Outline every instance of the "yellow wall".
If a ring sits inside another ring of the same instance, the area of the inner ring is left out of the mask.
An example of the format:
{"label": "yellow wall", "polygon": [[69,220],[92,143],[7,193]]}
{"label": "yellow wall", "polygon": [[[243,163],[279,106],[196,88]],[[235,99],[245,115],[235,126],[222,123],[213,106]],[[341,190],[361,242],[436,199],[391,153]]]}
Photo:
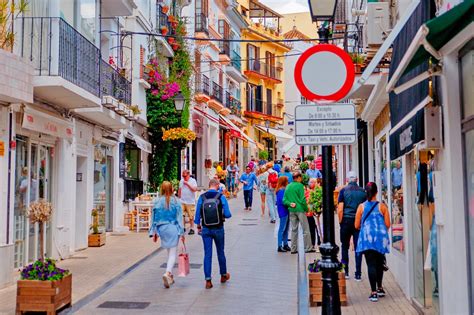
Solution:
{"label": "yellow wall", "polygon": [[292,30],[295,25],[300,32],[304,34],[310,38],[318,38],[317,31],[316,23],[313,23],[309,12],[303,12],[301,13],[283,14],[284,18],[280,20],[280,26],[281,24],[283,34],[287,33],[287,32]]}

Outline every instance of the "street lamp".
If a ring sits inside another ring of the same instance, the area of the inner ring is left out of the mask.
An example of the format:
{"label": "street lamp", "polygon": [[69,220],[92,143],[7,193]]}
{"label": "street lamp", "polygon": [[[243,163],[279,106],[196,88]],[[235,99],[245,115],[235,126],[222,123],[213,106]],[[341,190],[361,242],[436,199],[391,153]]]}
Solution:
{"label": "street lamp", "polygon": [[176,111],[180,113],[181,114],[184,108],[185,103],[185,99],[181,92],[179,92],[174,98],[174,103]]}
{"label": "street lamp", "polygon": [[265,120],[265,124],[267,131],[268,136],[267,141],[267,145],[268,159],[270,162],[270,134],[269,132],[270,122],[269,120]]}
{"label": "street lamp", "polygon": [[[335,244],[334,209],[333,191],[334,187],[333,183],[332,158],[332,146],[327,145],[322,147],[323,189],[323,243],[320,247],[322,258],[319,262],[319,266],[322,272],[323,289],[322,308],[322,315],[333,314],[337,315],[341,314],[341,307],[340,302],[337,271],[339,270],[341,265],[337,257],[339,249]],[[321,43],[327,43],[329,38],[329,29],[328,22],[333,21],[335,12],[337,5],[337,0],[308,0],[313,22],[324,21],[323,25],[318,29],[318,33]]]}

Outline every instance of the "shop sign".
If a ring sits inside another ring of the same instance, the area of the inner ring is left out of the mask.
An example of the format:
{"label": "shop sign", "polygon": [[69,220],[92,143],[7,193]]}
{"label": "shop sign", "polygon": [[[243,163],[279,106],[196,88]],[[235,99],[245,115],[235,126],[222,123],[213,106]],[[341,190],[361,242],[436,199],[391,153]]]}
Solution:
{"label": "shop sign", "polygon": [[0,155],[2,158],[5,154],[5,143],[4,141],[0,141]]}
{"label": "shop sign", "polygon": [[411,151],[416,144],[424,140],[425,137],[424,132],[424,109],[422,109],[417,112],[417,114],[409,120],[403,125],[398,129],[390,134],[390,159],[394,160],[407,153]]}
{"label": "shop sign", "polygon": [[230,131],[230,135],[233,137],[239,138],[240,136],[240,132],[236,130],[232,129]]}
{"label": "shop sign", "polygon": [[357,129],[355,108],[353,104],[336,104],[316,106],[312,105],[303,105],[295,107],[295,140],[298,145],[324,145],[347,144],[353,144],[356,140],[356,133]]}
{"label": "shop sign", "polygon": [[73,129],[69,122],[65,121],[61,121],[61,119],[41,113],[36,111],[25,111],[23,118],[22,127],[28,129],[53,136],[55,137],[59,137],[71,140],[73,139]]}

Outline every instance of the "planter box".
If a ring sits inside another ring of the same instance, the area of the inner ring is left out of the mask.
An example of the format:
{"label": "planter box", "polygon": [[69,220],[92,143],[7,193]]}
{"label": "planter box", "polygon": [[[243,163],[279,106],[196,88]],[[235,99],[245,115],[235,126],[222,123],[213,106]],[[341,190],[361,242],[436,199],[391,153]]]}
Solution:
{"label": "planter box", "polygon": [[120,115],[124,116],[126,113],[127,108],[125,104],[120,102],[119,102],[116,108],[115,109],[116,113],[118,113]]}
{"label": "planter box", "polygon": [[72,280],[72,275],[69,275],[60,280],[54,281],[24,280],[18,280],[17,285],[16,314],[21,314],[26,311],[46,312],[48,315],[52,314],[56,314],[56,311],[66,306],[70,308],[71,304]]}
{"label": "planter box", "polygon": [[114,98],[111,96],[103,96],[102,101],[102,105],[105,107],[113,110],[117,108],[118,104],[118,101]]}
{"label": "planter box", "polygon": [[[322,277],[321,271],[316,273],[308,273],[309,283],[309,291],[310,305],[312,306],[321,305],[322,301],[322,286],[323,286],[321,277]],[[339,294],[342,307],[347,305],[346,282],[345,275],[343,272],[339,272],[338,275],[339,279],[338,283],[339,287]]]}
{"label": "planter box", "polygon": [[98,234],[90,234],[88,237],[88,246],[91,247],[100,247],[104,245],[105,245],[106,239],[106,233],[102,233]]}

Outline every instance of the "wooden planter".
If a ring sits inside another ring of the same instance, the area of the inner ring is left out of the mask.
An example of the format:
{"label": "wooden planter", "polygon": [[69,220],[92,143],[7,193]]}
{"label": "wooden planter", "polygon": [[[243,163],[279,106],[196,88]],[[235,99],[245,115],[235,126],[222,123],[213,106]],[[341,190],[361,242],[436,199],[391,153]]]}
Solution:
{"label": "wooden planter", "polygon": [[90,234],[88,237],[88,246],[91,247],[100,247],[104,245],[105,245],[106,239],[106,234],[104,233],[100,233],[98,234]]}
{"label": "wooden planter", "polygon": [[71,273],[69,275],[60,280],[54,281],[24,280],[18,280],[17,285],[16,314],[21,314],[26,311],[37,311],[45,312],[49,315],[56,314],[56,311],[66,306],[71,307],[72,277]]}
{"label": "wooden planter", "polygon": [[[322,275],[321,271],[316,273],[308,273],[309,281],[309,291],[310,305],[312,306],[321,305],[322,301]],[[339,280],[338,282],[339,286],[339,294],[342,307],[347,305],[346,285],[346,281],[344,272],[338,272]]]}

